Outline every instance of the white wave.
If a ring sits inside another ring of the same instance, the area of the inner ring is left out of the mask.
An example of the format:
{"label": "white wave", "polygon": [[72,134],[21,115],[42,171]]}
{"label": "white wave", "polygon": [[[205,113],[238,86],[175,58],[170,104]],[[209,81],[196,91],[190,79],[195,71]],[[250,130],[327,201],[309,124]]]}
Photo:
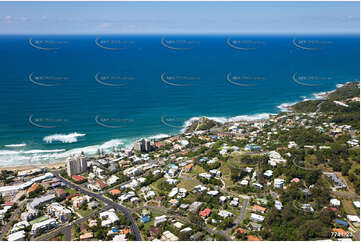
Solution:
{"label": "white wave", "polygon": [[4,145],[4,147],[23,147],[27,145],[24,143],[20,143],[22,144],[12,144]]}
{"label": "white wave", "polygon": [[312,99],[319,100],[323,100],[327,99],[327,95],[335,91],[336,90],[331,90],[333,91],[325,92],[313,93],[313,95],[312,93],[313,97]]}
{"label": "white wave", "polygon": [[298,102],[293,102],[291,103],[283,103],[277,106],[277,109],[278,107],[281,111],[282,112],[291,112],[290,107]]}
{"label": "white wave", "polygon": [[78,141],[78,137],[81,137],[87,135],[85,134],[78,133],[76,132],[72,132],[74,133],[66,134],[56,134],[44,137],[43,140],[47,143],[52,143],[56,141],[58,141],[64,143],[73,143]]}
{"label": "white wave", "polygon": [[19,151],[9,150],[0,150],[0,155],[13,155],[16,154],[14,155],[21,153]]}
{"label": "white wave", "polygon": [[53,150],[32,150],[20,152],[20,153],[27,154],[31,154],[46,153],[51,153],[62,152],[66,150],[64,149],[55,149]]}
{"label": "white wave", "polygon": [[63,161],[68,157],[74,155],[78,155],[83,152],[87,155],[96,155],[99,149],[103,150],[105,152],[111,151],[113,147],[118,147],[125,143],[119,139],[114,139],[103,143],[104,144],[98,145],[88,146],[79,148],[75,148],[67,151],[64,149],[42,150],[25,150],[20,151],[6,150],[0,150],[0,166],[4,167],[8,166],[27,165],[32,164],[47,163]]}
{"label": "white wave", "polygon": [[87,155],[94,155],[99,151],[97,150],[110,151],[114,147],[118,147],[123,144],[124,144],[121,140],[117,139],[115,139],[106,142],[100,145],[96,145],[83,147],[79,148],[75,148],[59,154],[52,154],[52,158],[57,159],[66,158],[73,155],[77,155],[83,152]]}
{"label": "white wave", "polygon": [[207,116],[199,117],[193,117],[188,120],[184,123],[183,128],[180,133],[184,133],[187,128],[191,126],[194,122],[199,120],[201,118],[206,118],[217,122],[223,124],[227,122],[247,121],[253,121],[265,119],[269,118],[272,113],[259,113],[261,114],[246,115],[242,115],[226,118],[228,117],[211,117]]}
{"label": "white wave", "polygon": [[170,136],[169,134],[156,134],[158,135],[154,135],[147,138],[150,139],[159,139],[171,137]]}
{"label": "white wave", "polygon": [[336,84],[336,87],[339,88],[343,87],[345,84]]}
{"label": "white wave", "polygon": [[344,84],[336,84],[337,89],[332,89],[334,90],[328,91],[326,91],[317,93],[313,93],[313,95],[314,99],[318,100],[322,100],[327,99],[327,95],[328,95],[334,92],[339,88],[343,87],[344,86],[349,83],[351,82],[347,82]]}
{"label": "white wave", "polygon": [[269,115],[275,115],[271,113],[259,113],[261,114],[247,115],[242,115],[234,117],[228,119],[228,121],[234,122],[235,121],[253,121],[267,119],[271,116]]}
{"label": "white wave", "polygon": [[[23,165],[64,161],[68,157],[72,155],[77,155],[83,152],[88,155],[95,155],[100,148],[106,152],[109,151],[114,147],[125,146],[125,148],[131,148],[134,141],[139,139],[141,137],[133,138],[125,140],[116,139],[110,140],[100,145],[96,145],[72,149],[67,151],[63,150],[34,150],[24,151],[4,150],[0,150],[0,166],[10,166]],[[266,119],[273,113],[259,113],[261,114],[247,115],[242,115],[228,118],[226,117],[204,117],[221,123],[240,121],[252,121]],[[59,141],[65,143],[70,143],[77,142],[77,138],[85,135],[86,134],[81,134],[74,132],[76,133],[64,134],[56,134],[44,137],[44,141],[51,143],[55,141]],[[304,100],[324,99],[326,94],[333,92],[335,90],[327,92],[314,93],[312,98],[308,98],[305,96],[300,97]],[[192,117],[184,123],[183,128],[180,132],[184,133],[185,129],[191,125],[194,122],[200,119],[202,117]],[[290,111],[286,108],[298,102],[292,103],[284,103],[276,106],[283,111]],[[159,134],[148,137],[150,138],[162,138],[171,136],[167,134]],[[5,147],[21,147],[19,143],[12,145],[8,145]]]}
{"label": "white wave", "polygon": [[66,150],[64,149],[55,149],[53,150],[31,150],[23,151],[25,150],[20,151],[6,150],[0,150],[0,156],[6,155],[10,155],[27,154],[33,154],[46,153],[50,153],[63,152]]}
{"label": "white wave", "polygon": [[192,125],[195,122],[202,118],[207,118],[207,119],[215,121],[219,123],[223,123],[222,124],[228,121],[228,119],[224,117],[215,117],[204,116],[200,117],[193,117],[184,122],[183,129],[181,130],[183,130],[188,127]]}
{"label": "white wave", "polygon": [[110,140],[106,142],[99,146],[102,149],[109,149],[115,147],[117,147],[124,144],[124,142],[122,140],[118,139],[112,139],[114,140]]}
{"label": "white wave", "polygon": [[[304,100],[301,101],[316,100],[323,100],[327,99],[327,96],[332,93],[336,91],[338,89],[334,89],[330,91],[325,91],[316,93],[312,93],[312,97],[308,98],[306,96],[302,96],[300,97]],[[293,103],[284,103],[277,106],[282,112],[290,112],[289,107],[299,102],[295,102]],[[344,84],[337,84],[336,87],[339,88],[343,87],[345,85],[350,82],[348,82]]]}

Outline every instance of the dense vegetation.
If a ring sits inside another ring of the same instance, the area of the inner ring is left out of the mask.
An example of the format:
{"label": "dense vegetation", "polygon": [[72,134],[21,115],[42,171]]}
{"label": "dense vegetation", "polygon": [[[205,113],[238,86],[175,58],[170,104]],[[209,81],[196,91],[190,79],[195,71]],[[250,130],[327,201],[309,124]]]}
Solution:
{"label": "dense vegetation", "polygon": [[[304,195],[300,189],[302,185],[293,183],[289,188],[281,193],[281,199],[285,207],[280,211],[274,208],[273,208],[267,213],[264,224],[265,229],[262,232],[262,237],[267,240],[307,240],[325,238],[330,238],[331,229],[335,214],[330,209],[322,209],[323,207],[328,205],[330,196],[327,184],[320,178],[319,178],[311,190],[312,196],[309,197]],[[300,203],[311,203],[315,211],[312,213],[307,211],[303,211],[300,207]]]}

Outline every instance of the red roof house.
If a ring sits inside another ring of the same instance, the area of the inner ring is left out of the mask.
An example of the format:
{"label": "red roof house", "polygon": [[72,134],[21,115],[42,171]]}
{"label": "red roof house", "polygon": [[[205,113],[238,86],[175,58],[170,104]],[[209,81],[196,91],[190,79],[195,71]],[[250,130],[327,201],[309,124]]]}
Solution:
{"label": "red roof house", "polygon": [[77,181],[80,182],[86,179],[82,176],[78,175],[72,175],[72,178]]}
{"label": "red roof house", "polygon": [[211,213],[211,209],[207,208],[205,209],[198,214],[204,218],[207,218],[210,214]]}

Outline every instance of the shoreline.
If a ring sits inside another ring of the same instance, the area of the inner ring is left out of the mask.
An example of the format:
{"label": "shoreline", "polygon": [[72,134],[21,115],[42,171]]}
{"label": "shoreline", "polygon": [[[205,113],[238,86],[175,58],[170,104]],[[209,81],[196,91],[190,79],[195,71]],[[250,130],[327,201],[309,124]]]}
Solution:
{"label": "shoreline", "polygon": [[61,161],[63,162],[50,163],[46,164],[42,164],[24,165],[14,166],[4,167],[0,167],[0,171],[5,170],[12,171],[16,170],[17,171],[29,170],[37,168],[43,168],[52,169],[65,168],[66,166],[66,161]]}
{"label": "shoreline", "polygon": [[285,103],[278,106],[277,107],[283,112],[291,112],[293,111],[292,106],[296,105],[295,104],[307,101],[314,100],[323,100],[327,99],[329,95],[337,90],[337,89],[342,87],[348,83],[350,82],[348,82],[344,84],[336,84],[337,88],[330,91],[326,91],[317,93],[313,93],[313,97],[315,98],[305,98],[301,101],[296,102],[292,103]]}
{"label": "shoreline", "polygon": [[[277,106],[280,111],[276,113],[260,113],[248,115],[240,115],[227,118],[228,117],[209,117],[205,116],[199,117],[193,117],[184,122],[184,126],[175,134],[159,134],[148,136],[147,139],[155,138],[158,139],[168,138],[184,134],[187,128],[191,126],[193,122],[197,121],[203,117],[218,122],[222,124],[232,122],[242,121],[257,122],[257,121],[269,119],[271,115],[276,115],[283,112],[293,112],[292,106],[298,103],[310,100],[316,100],[327,99],[329,95],[348,83],[347,82],[343,84],[337,84],[335,89],[329,91],[325,91],[317,93],[312,93],[313,98],[305,98],[302,100],[292,103],[283,103]],[[53,169],[66,166],[66,158],[60,162],[60,160],[53,163],[26,164],[22,165],[22,164],[11,166],[0,166],[0,170],[27,170],[37,168],[41,168]],[[99,146],[99,147],[111,141],[107,141],[100,145],[96,145],[88,146],[81,148],[76,148],[64,152],[68,152],[74,150],[80,151],[89,147]],[[126,149],[131,147],[133,142],[140,138],[134,138],[134,140],[128,145],[124,148]],[[94,156],[93,153],[84,153],[90,157]],[[103,149],[107,151],[107,148]],[[112,147],[109,148],[111,151]],[[107,153],[111,154],[112,152]],[[123,142],[120,143],[124,144]]]}

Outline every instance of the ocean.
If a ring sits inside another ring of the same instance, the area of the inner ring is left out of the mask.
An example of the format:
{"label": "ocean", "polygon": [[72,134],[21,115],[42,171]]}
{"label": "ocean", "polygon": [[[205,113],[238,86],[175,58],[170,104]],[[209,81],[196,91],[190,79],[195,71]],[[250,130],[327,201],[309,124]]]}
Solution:
{"label": "ocean", "polygon": [[74,36],[59,35],[45,36],[12,36],[2,35],[0,39],[1,66],[0,71],[1,84],[0,93],[0,166],[10,166],[59,162],[68,156],[83,151],[91,156],[100,148],[110,152],[113,147],[127,147],[141,137],[162,137],[182,132],[183,127],[191,118],[204,116],[211,117],[223,122],[232,119],[256,119],[265,118],[271,113],[278,113],[284,109],[284,105],[308,99],[318,98],[317,93],[334,90],[338,84],[360,80],[360,38],[354,35],[311,36],[261,35],[224,36],[192,35],[94,35]]}

